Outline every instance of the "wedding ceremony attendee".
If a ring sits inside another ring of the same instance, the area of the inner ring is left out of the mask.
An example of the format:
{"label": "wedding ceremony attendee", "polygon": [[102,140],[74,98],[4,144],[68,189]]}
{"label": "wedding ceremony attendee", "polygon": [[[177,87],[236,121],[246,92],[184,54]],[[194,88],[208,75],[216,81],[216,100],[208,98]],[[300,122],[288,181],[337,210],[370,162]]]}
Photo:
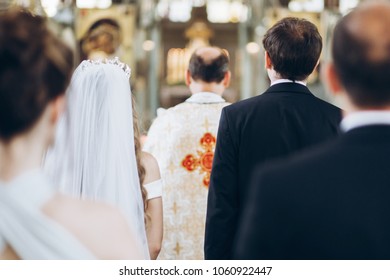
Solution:
{"label": "wedding ceremony attendee", "polygon": [[73,56],[71,51],[49,31],[43,18],[30,14],[25,10],[11,10],[0,12],[0,259],[141,259],[142,255],[139,249],[133,232],[120,212],[109,205],[78,200],[58,193],[55,189],[59,182],[55,180],[51,182],[44,174],[40,167],[43,156],[47,148],[53,141],[57,122],[63,109],[65,100],[64,93],[71,75]]}
{"label": "wedding ceremony attendee", "polygon": [[257,164],[266,162],[272,159],[287,156],[311,146],[335,137],[338,132],[338,126],[341,119],[341,113],[340,109],[314,96],[306,86],[307,77],[314,71],[319,60],[322,47],[322,39],[315,25],[305,19],[291,18],[284,18],[278,22],[266,32],[263,41],[265,52],[265,65],[272,85],[261,95],[238,102],[223,109],[219,126],[217,141],[210,182],[208,199],[204,250],[206,259],[230,259],[232,255],[232,244],[238,228],[238,222],[243,208],[247,203],[248,188],[253,170]]}
{"label": "wedding ceremony attendee", "polygon": [[53,148],[48,151],[45,160],[45,170],[50,177],[57,180],[60,188],[65,193],[80,198],[107,202],[121,209],[131,227],[135,229],[135,234],[144,254],[144,259],[150,259],[150,254],[146,234],[144,214],[146,197],[142,196],[137,166],[133,120],[132,99],[129,81],[131,69],[125,64],[116,59],[110,60],[106,59],[97,61],[84,60],[77,68],[72,77],[70,85],[66,93],[67,103],[64,115],[59,123]]}
{"label": "wedding ceremony attendee", "polygon": [[366,1],[339,21],[334,30],[332,46],[333,61],[326,68],[329,88],[345,100],[347,110],[341,123],[342,135],[330,142],[316,147],[285,162],[275,162],[256,171],[243,221],[237,236],[236,257],[242,259],[386,259],[390,259],[390,226],[388,220],[390,209],[388,198],[390,194],[390,168],[388,162],[390,154],[390,80],[388,76],[390,72],[390,34],[386,31],[390,25],[390,5],[388,1]]}
{"label": "wedding ceremony attendee", "polygon": [[155,158],[150,154],[141,150],[140,132],[138,120],[138,117],[135,106],[135,99],[132,98],[133,119],[134,133],[134,139],[138,173],[140,184],[143,188],[142,194],[145,205],[145,220],[147,237],[150,257],[154,261],[160,253],[163,235],[163,220],[162,197],[162,182],[158,164]]}
{"label": "wedding ceremony attendee", "polygon": [[207,196],[211,168],[216,140],[216,133],[222,108],[228,104],[222,97],[223,92],[229,85],[230,80],[229,59],[226,52],[217,47],[203,47],[198,49],[192,54],[186,74],[186,83],[192,95],[186,101],[159,114],[149,130],[144,149],[155,156],[160,166],[164,183],[163,190],[164,225],[164,238],[163,245],[159,259],[203,259],[204,226]]}

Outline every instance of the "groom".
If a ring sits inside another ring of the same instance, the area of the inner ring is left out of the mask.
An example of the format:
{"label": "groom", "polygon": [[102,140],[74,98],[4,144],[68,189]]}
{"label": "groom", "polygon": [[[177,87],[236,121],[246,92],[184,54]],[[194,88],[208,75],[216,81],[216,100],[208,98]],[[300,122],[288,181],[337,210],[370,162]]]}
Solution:
{"label": "groom", "polygon": [[322,39],[315,25],[305,19],[285,18],[274,25],[265,35],[263,42],[265,50],[265,64],[272,86],[263,94],[234,104],[223,109],[220,122],[209,190],[207,212],[204,250],[206,259],[231,259],[232,243],[237,230],[238,221],[246,201],[248,186],[254,166],[274,158],[283,157],[334,137],[337,133],[341,115],[340,109],[319,99],[312,94],[306,86],[307,78],[314,70],[318,62],[322,48]]}

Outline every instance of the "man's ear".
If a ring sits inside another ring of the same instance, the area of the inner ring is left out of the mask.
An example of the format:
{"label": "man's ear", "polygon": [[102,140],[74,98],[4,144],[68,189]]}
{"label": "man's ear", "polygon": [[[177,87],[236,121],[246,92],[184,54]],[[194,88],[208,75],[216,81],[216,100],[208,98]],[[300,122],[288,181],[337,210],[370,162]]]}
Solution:
{"label": "man's ear", "polygon": [[314,66],[314,70],[318,68],[321,60],[320,57],[317,62],[315,68]]}
{"label": "man's ear", "polygon": [[273,64],[269,55],[267,51],[265,51],[265,68],[268,69],[272,69],[273,65]]}
{"label": "man's ear", "polygon": [[334,96],[341,95],[344,91],[344,89],[336,72],[334,64],[330,62],[324,65],[322,74],[329,89]]}
{"label": "man's ear", "polygon": [[222,83],[225,88],[229,87],[231,79],[231,72],[229,71],[228,70],[225,74],[224,78],[222,82]]}
{"label": "man's ear", "polygon": [[66,101],[65,98],[65,94],[61,94],[61,95],[56,97],[53,101],[51,101],[52,110],[51,111],[50,121],[53,123],[57,123],[60,117],[64,111],[65,109],[65,105]]}
{"label": "man's ear", "polygon": [[187,69],[186,71],[185,78],[185,82],[187,87],[189,87],[190,83],[191,85],[191,80],[192,80],[190,71]]}

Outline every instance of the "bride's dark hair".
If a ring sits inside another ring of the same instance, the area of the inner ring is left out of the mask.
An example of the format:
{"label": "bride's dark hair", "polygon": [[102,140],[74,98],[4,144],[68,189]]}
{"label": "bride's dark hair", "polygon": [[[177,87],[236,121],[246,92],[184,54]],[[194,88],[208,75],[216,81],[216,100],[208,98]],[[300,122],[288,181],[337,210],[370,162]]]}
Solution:
{"label": "bride's dark hair", "polygon": [[23,9],[13,9],[0,13],[0,138],[5,142],[14,136],[27,130],[38,120],[49,102],[64,93],[69,81],[72,69],[73,55],[71,50],[48,30],[45,19],[39,16],[35,16]]}

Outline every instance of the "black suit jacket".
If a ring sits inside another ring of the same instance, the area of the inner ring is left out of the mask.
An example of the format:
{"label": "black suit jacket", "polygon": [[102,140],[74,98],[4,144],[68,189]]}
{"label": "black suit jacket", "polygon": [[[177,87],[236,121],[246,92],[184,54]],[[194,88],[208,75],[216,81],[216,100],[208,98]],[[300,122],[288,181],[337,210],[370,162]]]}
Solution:
{"label": "black suit jacket", "polygon": [[281,83],[270,87],[264,94],[225,107],[222,112],[219,127],[209,189],[206,224],[205,241],[205,259],[231,259],[232,244],[237,228],[237,222],[243,207],[248,188],[248,184],[254,167],[259,163],[290,154],[333,137],[338,133],[338,126],[341,119],[341,113],[340,109],[314,96],[305,86],[295,83]]}
{"label": "black suit jacket", "polygon": [[248,204],[237,237],[235,257],[241,259],[390,259],[390,126],[377,125],[356,128],[332,142],[291,159],[287,162],[275,163],[259,170],[255,178],[251,191],[251,200]]}

